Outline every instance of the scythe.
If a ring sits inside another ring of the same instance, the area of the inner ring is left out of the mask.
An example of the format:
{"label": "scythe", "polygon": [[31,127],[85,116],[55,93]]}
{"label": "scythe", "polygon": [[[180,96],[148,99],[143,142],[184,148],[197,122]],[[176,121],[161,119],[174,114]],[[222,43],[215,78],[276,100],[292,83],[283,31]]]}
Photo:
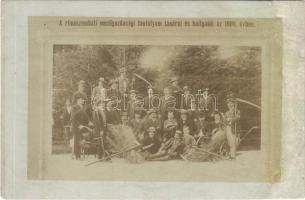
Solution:
{"label": "scythe", "polygon": [[141,76],[135,73],[133,73],[133,75],[146,83],[151,87],[152,87],[152,84],[144,78]]}
{"label": "scythe", "polygon": [[236,98],[236,100],[242,103],[245,103],[254,107],[260,110],[261,110],[261,107],[249,101],[238,98]]}

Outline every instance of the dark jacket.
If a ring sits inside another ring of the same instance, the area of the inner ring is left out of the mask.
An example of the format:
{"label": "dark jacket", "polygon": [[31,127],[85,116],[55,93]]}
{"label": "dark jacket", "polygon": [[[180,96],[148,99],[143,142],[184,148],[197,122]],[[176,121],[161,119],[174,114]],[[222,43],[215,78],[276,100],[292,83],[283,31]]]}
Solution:
{"label": "dark jacket", "polygon": [[161,143],[157,137],[152,137],[154,138],[149,137],[145,137],[147,138],[144,138],[143,143],[143,147],[153,144],[152,146],[146,149],[146,151],[152,154],[157,153],[161,145]]}
{"label": "dark jacket", "polygon": [[76,158],[79,158],[80,156],[80,145],[79,143],[82,137],[82,133],[87,132],[89,131],[85,129],[79,129],[79,125],[85,126],[89,127],[88,126],[90,119],[87,112],[86,111],[86,106],[81,107],[78,105],[74,105],[76,106],[73,106],[71,114],[72,124],[72,132],[74,135],[74,151]]}

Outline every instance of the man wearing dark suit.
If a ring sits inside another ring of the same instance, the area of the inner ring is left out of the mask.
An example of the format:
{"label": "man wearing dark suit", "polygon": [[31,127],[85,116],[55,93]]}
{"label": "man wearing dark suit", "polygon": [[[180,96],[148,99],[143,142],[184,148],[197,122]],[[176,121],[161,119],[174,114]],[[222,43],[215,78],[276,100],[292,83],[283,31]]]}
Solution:
{"label": "man wearing dark suit", "polygon": [[72,127],[72,131],[74,135],[74,152],[76,159],[79,159],[80,157],[81,152],[80,149],[80,142],[82,137],[82,133],[87,132],[86,127],[90,126],[91,124],[89,116],[87,112],[88,107],[85,104],[85,100],[83,96],[81,95],[76,95],[75,97],[76,103],[77,104],[72,107],[71,115]]}

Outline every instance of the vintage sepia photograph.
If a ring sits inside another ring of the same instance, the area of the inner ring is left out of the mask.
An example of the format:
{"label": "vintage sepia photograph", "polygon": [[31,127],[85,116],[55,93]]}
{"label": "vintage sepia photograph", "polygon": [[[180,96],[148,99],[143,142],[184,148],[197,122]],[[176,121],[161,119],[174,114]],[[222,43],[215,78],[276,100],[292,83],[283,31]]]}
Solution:
{"label": "vintage sepia photograph", "polygon": [[302,62],[303,54],[301,40],[303,35],[300,4],[223,2],[136,2],[79,2],[19,3],[14,2],[5,4],[3,26],[3,84],[4,94],[2,100],[3,116],[1,188],[1,194],[7,198],[32,199],[38,198],[51,199],[127,199],[131,197],[139,199],[198,199],[296,198],[304,195],[303,164],[302,116]]}
{"label": "vintage sepia photograph", "polygon": [[[157,166],[178,165],[182,162],[202,164],[213,163],[213,167],[217,165],[221,168],[226,168],[229,162],[250,162],[259,158],[261,141],[261,48],[256,46],[191,46],[115,45],[69,45],[53,44],[53,89],[52,94],[53,100],[52,153],[63,165],[77,165],[89,167],[121,163]],[[65,168],[62,172],[71,168]]]}
{"label": "vintage sepia photograph", "polygon": [[[270,59],[280,54],[277,41],[281,38],[272,33],[279,33],[277,21],[268,20],[224,19],[168,19],[123,18],[31,17],[30,24],[30,75],[29,117],[28,141],[28,178],[35,180],[130,181],[172,181],[183,181],[194,182],[198,181],[237,182],[247,181],[254,182],[267,182],[279,180],[281,174],[279,162],[280,148],[280,125],[278,120],[281,115],[278,84],[280,70],[277,59]],[[169,21],[173,26],[177,23],[177,27],[169,27]]]}

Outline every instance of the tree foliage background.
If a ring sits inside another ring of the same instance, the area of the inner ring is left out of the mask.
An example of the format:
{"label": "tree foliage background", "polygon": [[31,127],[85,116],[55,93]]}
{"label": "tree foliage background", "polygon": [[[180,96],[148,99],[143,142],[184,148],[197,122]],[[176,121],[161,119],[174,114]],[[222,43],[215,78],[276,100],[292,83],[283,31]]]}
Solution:
{"label": "tree foliage background", "polygon": [[[222,112],[227,108],[225,103],[227,92],[233,92],[236,96],[254,103],[260,105],[261,99],[261,49],[258,47],[234,47],[212,46],[160,46],[156,47],[152,46],[138,46],[90,45],[54,45],[53,51],[54,55],[53,82],[53,110],[55,114],[60,112],[64,105],[66,99],[70,97],[77,89],[77,83],[81,80],[85,80],[88,84],[88,94],[97,83],[98,77],[104,77],[107,82],[119,75],[118,71],[123,65],[127,67],[129,80],[134,82],[133,87],[141,93],[145,94],[147,84],[138,79],[132,79],[132,74],[137,73],[152,83],[156,90],[161,94],[163,89],[168,83],[169,77],[174,76],[179,77],[179,83],[181,87],[186,85],[192,88],[193,93],[197,93],[197,90],[208,87],[210,91],[217,95],[219,108]],[[260,124],[260,113],[252,115],[244,114],[245,124]],[[258,113],[255,109],[246,105],[240,105],[239,108],[243,113]]]}

